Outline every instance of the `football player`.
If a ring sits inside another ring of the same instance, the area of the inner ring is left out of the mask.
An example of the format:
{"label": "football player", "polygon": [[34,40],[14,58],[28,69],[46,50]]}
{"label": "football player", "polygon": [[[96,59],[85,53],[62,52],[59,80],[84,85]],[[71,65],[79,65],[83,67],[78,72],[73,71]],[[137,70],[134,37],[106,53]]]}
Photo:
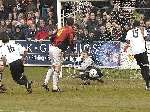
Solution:
{"label": "football player", "polygon": [[143,78],[145,82],[145,88],[146,90],[150,90],[150,84],[149,86],[150,81],[149,68],[149,62],[147,54],[146,44],[145,40],[147,36],[147,32],[143,26],[140,26],[140,22],[138,21],[134,21],[133,26],[133,28],[127,32],[126,41],[126,45],[124,49],[125,53],[130,45],[132,52],[132,54],[136,60],[137,64],[139,65],[141,69],[141,73]]}
{"label": "football player", "polygon": [[25,48],[20,45],[13,43],[9,42],[9,38],[7,34],[4,31],[1,35],[2,41],[1,53],[3,61],[4,64],[8,63],[9,65],[9,66],[13,80],[18,84],[20,85],[24,85],[25,86],[28,93],[32,93],[32,87],[31,89],[32,81],[28,81],[27,77],[24,74],[24,67],[23,63],[25,56],[26,58],[27,50]]}
{"label": "football player", "polygon": [[90,84],[90,80],[96,80],[103,83],[104,81],[101,79],[103,75],[99,69],[95,66],[94,62],[90,56],[89,57],[88,51],[84,50],[84,52],[83,50],[80,57],[82,60],[82,62],[80,66],[76,66],[75,69],[79,70],[79,75],[74,77],[81,78],[83,82],[82,84],[84,85],[88,85]]}
{"label": "football player", "polygon": [[48,82],[51,76],[52,76],[53,85],[52,90],[52,92],[60,92],[60,87],[58,85],[59,81],[59,77],[62,60],[62,56],[64,51],[66,51],[69,46],[71,50],[73,50],[74,44],[73,45],[74,37],[74,31],[73,27],[74,23],[74,19],[70,17],[71,18],[67,18],[66,23],[66,25],[57,31],[55,35],[53,36],[51,40],[52,44],[49,45],[49,57],[51,61],[52,65],[51,68],[49,68],[47,73],[46,76],[44,83],[42,86],[48,91],[49,91],[48,84]]}

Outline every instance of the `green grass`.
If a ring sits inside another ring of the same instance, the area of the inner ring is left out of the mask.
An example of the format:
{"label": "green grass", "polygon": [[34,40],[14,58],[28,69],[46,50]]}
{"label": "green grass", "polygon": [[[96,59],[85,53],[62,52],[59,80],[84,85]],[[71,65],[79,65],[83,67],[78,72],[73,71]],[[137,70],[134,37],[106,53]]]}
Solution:
{"label": "green grass", "polygon": [[[122,70],[106,69],[101,70],[105,75],[104,79],[105,83],[103,84],[96,82],[92,82],[91,86],[84,86],[80,85],[80,79],[74,79],[67,77],[69,74],[66,69],[64,70],[65,76],[61,80],[61,86],[65,92],[60,93],[56,93],[48,92],[44,91],[41,87],[44,78],[44,74],[47,70],[47,68],[41,67],[26,67],[25,70],[28,78],[34,80],[33,89],[33,93],[28,95],[25,90],[25,88],[16,84],[12,79],[7,67],[4,73],[4,80],[3,80],[5,84],[8,89],[7,93],[0,94],[0,112],[150,112],[150,92],[144,90],[144,85],[143,80],[137,79],[129,79],[135,74],[139,74],[139,72],[134,70]],[[51,82],[49,85],[51,89]],[[126,80],[122,80],[123,77]]]}

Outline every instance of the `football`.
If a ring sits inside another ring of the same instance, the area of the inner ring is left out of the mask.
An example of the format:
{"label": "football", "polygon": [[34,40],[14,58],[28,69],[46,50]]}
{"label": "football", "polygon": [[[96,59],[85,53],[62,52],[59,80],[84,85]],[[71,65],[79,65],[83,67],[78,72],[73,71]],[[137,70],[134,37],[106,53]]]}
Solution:
{"label": "football", "polygon": [[92,77],[97,77],[98,76],[97,71],[96,69],[91,69],[89,72],[89,76]]}

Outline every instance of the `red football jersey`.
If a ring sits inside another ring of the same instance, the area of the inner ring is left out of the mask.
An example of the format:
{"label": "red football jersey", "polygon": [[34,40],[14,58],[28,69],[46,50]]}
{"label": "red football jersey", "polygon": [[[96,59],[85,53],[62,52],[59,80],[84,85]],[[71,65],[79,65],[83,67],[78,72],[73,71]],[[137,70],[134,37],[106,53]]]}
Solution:
{"label": "red football jersey", "polygon": [[54,45],[62,48],[59,49],[67,48],[65,47],[72,46],[74,38],[74,31],[72,27],[70,26],[66,26],[62,28],[58,30],[58,31],[55,37],[54,38],[53,43],[52,41],[53,45]]}

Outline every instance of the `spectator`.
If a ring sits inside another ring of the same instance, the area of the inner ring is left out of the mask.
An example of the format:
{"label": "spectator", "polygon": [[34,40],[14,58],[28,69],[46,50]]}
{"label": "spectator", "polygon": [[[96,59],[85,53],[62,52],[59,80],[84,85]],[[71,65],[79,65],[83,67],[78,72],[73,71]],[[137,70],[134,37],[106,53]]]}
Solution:
{"label": "spectator", "polygon": [[16,4],[16,0],[5,0],[3,1],[4,7],[4,19],[7,19],[10,12],[11,14],[13,12],[13,8]]}
{"label": "spectator", "polygon": [[8,18],[8,20],[13,20],[13,16],[12,13],[9,13]]}
{"label": "spectator", "polygon": [[35,24],[31,24],[27,30],[26,30],[25,34],[25,38],[29,41],[29,40],[33,40],[35,36],[36,32],[36,25]]}
{"label": "spectator", "polygon": [[90,37],[87,29],[82,29],[81,27],[78,31],[77,33],[76,31],[77,40],[80,40],[82,42],[91,42],[92,41]]}
{"label": "spectator", "polygon": [[102,16],[103,24],[104,26],[106,24],[107,20],[107,13],[105,11]]}
{"label": "spectator", "polygon": [[31,11],[32,12],[28,12],[27,15],[27,21],[32,21],[32,23],[35,22],[35,16],[33,12]]}
{"label": "spectator", "polygon": [[26,39],[27,39],[26,34],[27,31],[29,26],[28,26],[26,21],[24,20],[26,19],[22,19],[18,22],[20,22],[20,25],[19,25],[21,32],[23,35],[23,40]]}
{"label": "spectator", "polygon": [[3,2],[4,1],[0,0],[0,13],[1,17],[0,15],[0,20],[5,18],[3,18],[4,14],[4,7]]}
{"label": "spectator", "polygon": [[121,27],[122,26],[118,25],[113,29],[113,40],[117,40],[116,41],[120,40],[121,36],[122,36]]}
{"label": "spectator", "polygon": [[47,26],[48,30],[49,33],[48,34],[50,38],[53,34],[55,34],[56,29],[57,31],[57,26],[55,25],[51,19],[49,19],[48,22]]}
{"label": "spectator", "polygon": [[90,38],[92,38],[90,39],[94,41],[98,39],[95,39],[98,37],[96,37],[98,26],[99,26],[98,23],[99,23],[97,19],[96,21],[96,17],[94,13],[91,13],[90,15],[90,19],[87,21],[86,26],[87,31],[88,30]]}
{"label": "spectator", "polygon": [[26,13],[33,12],[35,12],[37,8],[36,7],[36,6],[33,1],[34,0],[28,0],[26,8]]}
{"label": "spectator", "polygon": [[48,29],[46,25],[44,20],[42,19],[39,20],[39,25],[37,31],[35,35],[35,40],[41,40],[39,41],[46,40],[48,37]]}
{"label": "spectator", "polygon": [[52,29],[56,28],[56,26],[53,20],[52,19],[48,19],[47,23],[48,21],[47,26],[48,26],[52,28]]}
{"label": "spectator", "polygon": [[12,13],[13,19],[16,20],[17,18],[17,12],[16,7],[14,7]]}
{"label": "spectator", "polygon": [[90,18],[90,14],[88,13],[86,13],[83,18],[82,25],[86,26],[86,25]]}
{"label": "spectator", "polygon": [[13,40],[13,33],[12,28],[12,24],[11,20],[7,20],[5,21],[6,23],[6,32],[11,40],[12,38]]}
{"label": "spectator", "polygon": [[111,26],[106,26],[106,29],[104,41],[110,41],[114,40],[114,37],[112,35],[112,31]]}
{"label": "spectator", "polygon": [[100,29],[100,35],[99,33],[100,37],[99,35],[101,41],[105,41],[106,35],[106,27],[105,26],[101,26]]}
{"label": "spectator", "polygon": [[25,36],[24,35],[21,31],[21,28],[18,26],[16,26],[15,31],[13,36],[14,38],[12,39],[17,40],[25,40]]}
{"label": "spectator", "polygon": [[40,18],[40,14],[38,10],[36,10],[34,14],[35,24],[37,24]]}
{"label": "spectator", "polygon": [[16,0],[16,9],[17,15],[20,13],[25,13],[27,5],[26,0]]}
{"label": "spectator", "polygon": [[6,27],[10,25],[11,25],[11,20],[7,20],[9,19],[5,20],[6,26]]}
{"label": "spectator", "polygon": [[1,20],[0,23],[0,35],[1,33],[6,31],[6,24],[4,20]]}

